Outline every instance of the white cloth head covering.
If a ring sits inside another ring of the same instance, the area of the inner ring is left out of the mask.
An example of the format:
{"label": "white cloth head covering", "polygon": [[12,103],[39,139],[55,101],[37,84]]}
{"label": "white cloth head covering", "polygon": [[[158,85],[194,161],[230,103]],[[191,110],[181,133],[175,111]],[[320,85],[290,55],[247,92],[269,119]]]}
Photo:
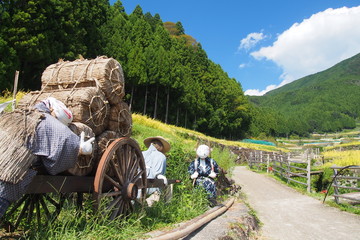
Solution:
{"label": "white cloth head covering", "polygon": [[46,106],[48,108],[52,111],[54,112],[56,118],[65,125],[67,126],[71,123],[73,119],[73,115],[71,111],[66,107],[64,103],[52,97],[48,97],[47,99],[43,100],[43,102]]}
{"label": "white cloth head covering", "polygon": [[199,158],[203,159],[209,156],[210,154],[210,148],[206,145],[201,145],[197,148],[196,152]]}

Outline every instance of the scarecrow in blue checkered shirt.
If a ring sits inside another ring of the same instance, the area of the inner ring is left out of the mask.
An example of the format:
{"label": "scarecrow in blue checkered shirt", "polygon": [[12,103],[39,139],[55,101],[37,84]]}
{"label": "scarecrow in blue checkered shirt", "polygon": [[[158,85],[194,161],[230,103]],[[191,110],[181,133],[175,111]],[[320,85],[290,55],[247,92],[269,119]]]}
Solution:
{"label": "scarecrow in blue checkered shirt", "polygon": [[[39,111],[44,113],[44,117],[37,126],[34,135],[29,142],[26,143],[28,149],[37,157],[35,161],[32,165],[40,165],[44,167],[50,175],[55,175],[73,167],[76,163],[79,154],[88,155],[92,154],[92,143],[95,139],[94,138],[84,141],[84,132],[79,136],[74,133],[69,129],[68,124],[72,122],[73,116],[70,110],[60,101],[54,98],[50,97],[33,106]],[[11,203],[19,199],[26,191],[27,187],[37,173],[36,170],[29,168],[21,181],[14,183],[0,181],[0,219],[4,214]]]}

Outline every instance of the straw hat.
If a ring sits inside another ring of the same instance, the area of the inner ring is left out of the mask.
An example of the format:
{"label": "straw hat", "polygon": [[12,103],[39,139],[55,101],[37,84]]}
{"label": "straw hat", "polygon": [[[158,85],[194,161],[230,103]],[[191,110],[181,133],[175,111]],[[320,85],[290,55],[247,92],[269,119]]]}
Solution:
{"label": "straw hat", "polygon": [[163,148],[162,152],[165,153],[169,151],[171,147],[169,142],[167,140],[160,136],[157,136],[153,137],[149,137],[145,139],[144,138],[144,143],[146,147],[149,147],[152,141],[154,140],[158,140],[162,143],[163,147]]}

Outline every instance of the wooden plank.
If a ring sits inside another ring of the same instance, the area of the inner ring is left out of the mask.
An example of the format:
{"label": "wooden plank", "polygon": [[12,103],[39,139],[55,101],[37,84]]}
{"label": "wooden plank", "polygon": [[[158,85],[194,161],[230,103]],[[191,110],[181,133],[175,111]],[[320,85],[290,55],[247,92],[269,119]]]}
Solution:
{"label": "wooden plank", "polygon": [[309,184],[302,182],[298,181],[290,178],[288,178],[289,180],[300,184],[308,186],[307,185]]}
{"label": "wooden plank", "polygon": [[89,193],[93,191],[93,186],[94,178],[93,176],[87,177],[89,176],[61,176],[41,175],[37,175],[29,185],[26,193],[67,193],[76,192]]}
{"label": "wooden plank", "polygon": [[[37,175],[29,185],[27,189],[26,193],[30,194],[47,193],[70,193],[74,192],[87,193],[92,193],[94,189],[94,176],[61,176],[41,175]],[[163,187],[164,184],[162,179],[147,179],[147,187]],[[114,187],[110,184],[104,183],[103,187],[103,191],[111,190]],[[180,183],[182,181],[178,180],[169,179],[168,184]],[[137,183],[138,187],[142,187],[141,184],[141,179],[139,179]]]}
{"label": "wooden plank", "polygon": [[360,201],[360,192],[351,192],[353,193],[339,194],[335,194],[332,196],[337,197],[338,197],[347,199],[356,201]]}
{"label": "wooden plank", "polygon": [[[356,180],[360,180],[360,177],[350,176],[343,176],[340,175],[336,176],[337,177],[335,178],[341,179],[345,179]],[[335,177],[335,176],[331,176],[334,177]]]}
{"label": "wooden plank", "polygon": [[[147,188],[158,187],[163,187],[164,185],[164,183],[162,179],[147,179]],[[179,183],[182,181],[178,180],[168,179],[168,183],[169,185],[172,184]]]}
{"label": "wooden plank", "polygon": [[[360,166],[356,166],[347,168],[345,169],[360,169]],[[329,168],[333,169],[342,169],[345,167],[341,167],[334,166]]]}
{"label": "wooden plank", "polygon": [[296,176],[299,177],[307,178],[308,177],[303,174],[305,173],[297,173],[289,172],[289,176],[292,177]]}
{"label": "wooden plank", "polygon": [[348,189],[360,191],[360,188],[355,187],[351,187],[339,185],[336,185],[337,188]]}
{"label": "wooden plank", "polygon": [[307,169],[306,168],[302,168],[295,166],[290,165],[290,168],[301,170],[307,172]]}
{"label": "wooden plank", "polygon": [[318,170],[320,171],[312,171],[311,170],[310,175],[315,175],[323,173],[323,170]]}

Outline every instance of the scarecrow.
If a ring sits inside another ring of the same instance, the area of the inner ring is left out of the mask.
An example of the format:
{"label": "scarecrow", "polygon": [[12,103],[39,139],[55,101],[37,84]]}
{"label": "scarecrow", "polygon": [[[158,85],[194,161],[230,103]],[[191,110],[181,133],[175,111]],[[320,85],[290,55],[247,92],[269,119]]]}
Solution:
{"label": "scarecrow", "polygon": [[85,141],[84,131],[78,136],[69,129],[68,124],[72,122],[73,116],[70,110],[60,101],[54,98],[50,97],[37,104],[30,110],[16,111],[2,115],[0,119],[0,127],[1,125],[0,137],[1,145],[8,145],[8,150],[0,152],[0,218],[5,214],[6,210],[11,203],[19,199],[26,191],[27,186],[40,169],[45,169],[48,174],[55,175],[68,169],[74,167],[79,154],[86,155],[92,154],[94,137]]}
{"label": "scarecrow", "polygon": [[[146,167],[147,177],[149,179],[163,179],[165,186],[169,185],[166,177],[165,178],[166,166],[166,158],[165,153],[169,151],[171,147],[169,142],[161,136],[157,136],[155,137],[150,137],[145,139],[144,142],[145,146],[149,148],[143,152],[142,151]],[[150,207],[154,201],[158,201],[160,197],[160,188],[147,188],[147,194],[152,194],[146,201]]]}
{"label": "scarecrow", "polygon": [[190,164],[188,168],[188,173],[192,176],[190,176],[194,181],[194,186],[198,186],[202,187],[206,190],[211,207],[216,205],[216,184],[214,180],[219,172],[219,167],[215,160],[209,157],[210,155],[210,148],[206,145],[201,145],[196,149],[197,158],[192,162]]}

